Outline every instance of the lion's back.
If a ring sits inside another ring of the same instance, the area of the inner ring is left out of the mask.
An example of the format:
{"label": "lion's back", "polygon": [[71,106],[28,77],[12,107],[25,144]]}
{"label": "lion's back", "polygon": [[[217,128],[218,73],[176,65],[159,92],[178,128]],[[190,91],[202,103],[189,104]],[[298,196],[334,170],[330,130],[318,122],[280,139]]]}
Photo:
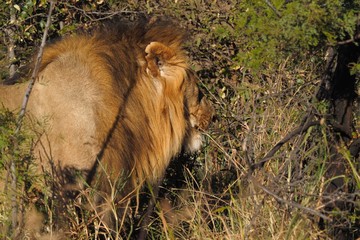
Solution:
{"label": "lion's back", "polygon": [[[29,113],[35,117],[42,125],[45,129],[47,136],[40,139],[44,147],[40,147],[43,156],[49,156],[49,161],[53,161],[61,167],[72,167],[78,169],[91,169],[96,158],[96,150],[99,146],[100,142],[96,140],[96,123],[99,117],[96,110],[104,100],[101,91],[101,87],[97,86],[96,79],[92,64],[94,63],[91,58],[86,57],[89,54],[78,48],[74,51],[68,49],[55,54],[55,50],[51,48],[45,50],[44,54],[45,58],[51,55],[52,59],[41,70],[34,86],[32,94],[29,101]],[[107,112],[109,119],[112,111]]]}

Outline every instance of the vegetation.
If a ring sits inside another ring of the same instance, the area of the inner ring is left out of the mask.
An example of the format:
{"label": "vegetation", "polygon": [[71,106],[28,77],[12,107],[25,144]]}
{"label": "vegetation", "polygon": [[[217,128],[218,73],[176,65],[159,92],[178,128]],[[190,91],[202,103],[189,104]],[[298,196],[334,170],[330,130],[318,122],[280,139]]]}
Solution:
{"label": "vegetation", "polygon": [[[301,0],[297,1],[279,0],[232,0],[214,1],[202,0],[176,1],[118,1],[73,0],[57,1],[48,38],[53,39],[80,30],[85,30],[117,15],[131,20],[145,15],[166,15],[176,18],[183,27],[188,29],[190,38],[187,48],[194,68],[200,76],[202,90],[213,103],[216,110],[216,116],[210,130],[205,134],[207,143],[197,158],[184,156],[179,159],[184,169],[173,163],[160,193],[177,202],[174,208],[163,200],[159,202],[149,224],[148,239],[356,239],[360,237],[360,188],[359,133],[360,129],[359,92],[359,20],[360,2],[356,0]],[[15,74],[8,71],[11,64],[21,74],[29,70],[24,68],[39,45],[44,28],[49,5],[47,1],[23,0],[19,1],[4,1],[0,3],[1,44],[0,49],[0,76],[4,80]],[[15,159],[19,179],[16,198],[19,208],[26,208],[28,202],[35,202],[48,217],[46,221],[50,227],[52,218],[51,193],[41,191],[40,184],[30,170],[31,153],[29,132],[14,136],[15,116],[4,110],[0,114],[0,171],[10,170],[9,160]],[[70,230],[74,239],[90,239],[95,237],[90,230],[95,213],[81,214],[82,219],[75,213],[74,206],[67,208]],[[3,191],[0,195],[0,237],[11,239],[6,230],[11,226],[10,195]],[[137,226],[126,227],[128,236],[133,236]],[[8,57],[12,44],[15,48],[14,57]],[[85,199],[89,193],[85,192],[81,194]],[[19,140],[14,148],[14,137]]]}

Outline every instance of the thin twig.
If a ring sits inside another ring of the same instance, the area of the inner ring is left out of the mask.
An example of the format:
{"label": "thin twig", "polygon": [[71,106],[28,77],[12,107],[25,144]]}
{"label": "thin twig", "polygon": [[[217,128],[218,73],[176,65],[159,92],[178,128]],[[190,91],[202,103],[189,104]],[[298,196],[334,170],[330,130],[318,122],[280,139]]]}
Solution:
{"label": "thin twig", "polygon": [[274,6],[270,1],[271,0],[265,0],[266,4],[270,7],[279,18],[281,18],[281,14]]}
{"label": "thin twig", "polygon": [[280,202],[290,206],[293,207],[297,208],[303,211],[319,217],[329,221],[332,219],[329,217],[311,208],[305,207],[298,203],[284,199],[279,196],[255,180],[255,179],[253,176],[249,175],[248,177],[250,181],[269,195],[270,195]]}
{"label": "thin twig", "polygon": [[[71,8],[75,9],[75,10],[80,12],[87,17],[88,17],[91,22],[99,21],[103,20],[110,19],[114,16],[124,14],[130,14],[128,13],[135,14],[140,14],[144,12],[134,11],[130,11],[124,10],[109,12],[88,11],[86,11],[71,4],[64,2],[63,4],[68,7]],[[104,17],[95,18],[94,19],[91,15],[103,16]]]}
{"label": "thin twig", "polygon": [[32,89],[35,83],[35,80],[37,76],[39,71],[43,53],[43,50],[45,46],[49,28],[50,28],[52,11],[53,11],[55,5],[55,1],[50,1],[50,7],[49,12],[47,18],[47,20],[44,31],[41,44],[39,50],[36,60],[33,72],[31,76],[30,82],[24,97],[19,115],[17,122],[17,127],[15,133],[16,134],[21,130],[23,117],[24,117],[26,109]]}
{"label": "thin twig", "polygon": [[9,78],[11,78],[15,75],[16,69],[16,67],[14,63],[16,61],[15,48],[15,41],[14,30],[12,25],[16,20],[16,15],[14,11],[13,5],[10,5],[10,26],[9,26],[4,30],[8,37],[8,45],[7,43],[8,49],[8,58],[10,62],[9,71]]}
{"label": "thin twig", "polygon": [[[250,167],[251,169],[252,170],[263,167],[266,162],[269,161],[280,148],[291,139],[296,136],[303,133],[308,129],[313,126],[318,125],[320,125],[320,121],[312,121],[306,122],[306,118],[305,121],[298,127],[292,131],[288,134],[281,140],[267,153],[265,157],[264,157],[258,162],[254,164]],[[351,133],[348,132],[344,127],[337,123],[333,121],[332,121],[327,120],[327,124],[333,127],[335,131],[340,132],[344,134],[348,137],[351,138]]]}
{"label": "thin twig", "polygon": [[307,130],[309,128],[313,126],[321,124],[320,123],[320,121],[311,121],[303,125],[298,127],[292,131],[288,134],[281,140],[268,152],[264,158],[252,166],[253,169],[259,168],[264,166],[265,163],[270,160],[279,149],[286,143],[295,136],[301,134]]}

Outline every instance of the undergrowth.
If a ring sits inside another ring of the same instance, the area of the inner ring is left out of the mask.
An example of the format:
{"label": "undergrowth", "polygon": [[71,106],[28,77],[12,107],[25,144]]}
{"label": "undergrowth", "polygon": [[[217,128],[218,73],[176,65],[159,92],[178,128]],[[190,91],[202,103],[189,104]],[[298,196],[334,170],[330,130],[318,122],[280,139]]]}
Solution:
{"label": "undergrowth", "polygon": [[[221,104],[224,100],[221,92],[208,94],[217,110],[217,116],[208,133],[205,134],[206,144],[200,155],[195,159],[194,167],[185,169],[183,175],[183,186],[171,188],[171,176],[167,181],[166,195],[172,204],[165,204],[163,200],[159,200],[149,226],[148,239],[326,239],[330,239],[325,231],[319,229],[318,224],[324,205],[322,198],[326,170],[325,163],[329,156],[329,150],[326,125],[312,126],[306,132],[291,139],[260,169],[251,171],[249,167],[249,161],[260,161],[269,150],[280,140],[299,125],[309,111],[321,111],[322,103],[310,102],[309,98],[317,87],[311,82],[316,82],[317,77],[311,71],[300,69],[288,74],[283,67],[278,75],[268,76],[260,82],[254,83],[249,77],[242,80],[253,87],[248,89],[236,88],[231,89],[239,99],[246,97],[246,101],[233,101],[225,106]],[[70,227],[66,231],[71,233],[72,239],[94,239],[99,233],[99,229],[104,228],[94,208],[90,203],[95,190],[90,188],[81,192],[73,203],[67,203],[65,217]],[[28,189],[16,197],[24,209],[29,208],[32,199],[39,211],[45,213],[47,228],[45,232],[56,232],[51,226],[57,213],[53,212],[51,191],[42,191],[52,186],[38,186],[33,188],[31,184],[18,189]],[[9,190],[3,192],[0,213],[3,228],[8,229],[12,213],[7,206],[11,203]],[[139,225],[120,222],[127,233],[120,231],[119,236],[131,238]],[[2,129],[11,129],[14,117],[7,112],[1,114]],[[10,143],[2,141],[1,150],[2,163],[6,158]],[[357,169],[352,167],[355,163],[351,159],[347,162],[355,180],[359,173]],[[293,78],[294,74],[304,76],[302,84],[298,84]],[[2,131],[1,135],[7,140],[12,133]],[[25,159],[22,153],[17,159]],[[357,216],[353,215],[349,218],[356,220]],[[234,115],[234,108],[239,112]],[[2,170],[7,168],[2,164]],[[112,231],[105,228],[105,232]]]}
{"label": "undergrowth", "polygon": [[[191,40],[187,46],[193,68],[200,77],[199,85],[216,110],[216,115],[210,129],[204,134],[205,145],[197,157],[185,156],[185,162],[192,162],[183,168],[176,166],[176,160],[163,184],[161,197],[157,202],[148,227],[148,239],[295,239],[331,239],[331,233],[318,223],[324,219],[327,223],[337,224],[336,218],[346,219],[346,228],[352,232],[354,238],[359,237],[360,211],[359,197],[360,191],[360,172],[359,159],[350,156],[347,146],[333,146],[333,127],[325,122],[330,103],[316,100],[315,94],[318,90],[323,72],[325,51],[320,45],[325,43],[314,39],[328,34],[331,45],[335,42],[334,28],[329,32],[324,31],[330,21],[334,21],[335,15],[323,12],[314,2],[307,1],[309,8],[305,11],[299,11],[303,6],[295,1],[272,1],[285,14],[290,13],[279,21],[275,13],[264,4],[271,1],[258,1],[249,7],[245,5],[238,6],[238,1],[148,1],[144,5],[138,1],[98,3],[91,1],[82,10],[78,5],[71,7],[74,2],[58,4],[58,17],[69,25],[56,31],[60,21],[54,23],[52,36],[69,33],[82,24],[83,29],[96,24],[98,18],[105,18],[112,13],[121,14],[128,18],[136,18],[139,14],[168,15],[176,18],[182,26],[188,29]],[[54,204],[64,204],[63,213],[69,228],[61,230],[70,233],[71,239],[93,239],[103,232],[108,233],[113,231],[102,224],[98,214],[91,202],[96,190],[88,188],[75,195],[75,201],[63,203],[54,201],[52,181],[45,181],[43,175],[36,175],[30,170],[34,167],[31,157],[31,134],[25,131],[15,138],[14,133],[16,116],[6,111],[0,111],[0,239],[12,239],[12,233],[7,232],[11,225],[11,207],[14,201],[24,215],[30,207],[44,214],[44,218],[31,209],[32,221],[23,215],[23,224],[34,224],[34,230],[38,221],[44,221],[46,228],[40,230],[49,235],[57,235],[58,229],[52,229],[58,213],[54,212]],[[325,194],[325,187],[331,180],[342,176],[328,177],[329,168],[327,164],[333,147],[338,149],[343,158],[346,171],[346,181],[351,191]],[[118,221],[120,230],[115,232],[115,236],[131,240],[138,230],[142,211],[146,208],[149,195],[147,191],[142,210],[137,209],[132,201],[128,203],[126,218]],[[342,40],[355,29],[349,27],[356,15],[351,11],[334,25],[340,27]],[[16,190],[10,188],[12,181],[9,172],[11,161],[15,161],[18,167]],[[334,208],[329,210],[325,206],[343,198],[350,203],[347,211]],[[353,142],[359,137],[359,112],[354,110]],[[301,131],[310,115],[320,122]],[[25,48],[34,44],[27,34],[18,48]],[[332,12],[341,6],[341,1],[333,1],[328,10]],[[274,154],[267,158],[268,154],[282,139],[286,139]],[[311,27],[311,32],[305,32],[310,29],[296,23],[322,23]],[[28,31],[41,32],[32,20]],[[1,75],[5,75],[6,63],[1,59]],[[287,28],[277,28],[288,22],[293,24]],[[257,18],[248,17],[255,11]],[[317,10],[319,15],[311,13],[311,9]],[[5,46],[1,50],[1,56],[5,55]],[[297,14],[291,14],[291,5]],[[298,47],[299,40],[305,49]],[[299,127],[298,134],[291,134]],[[76,22],[70,22],[74,15]],[[291,49],[285,49],[288,42]],[[324,14],[331,17],[321,18]],[[266,26],[267,21],[273,28]],[[26,17],[22,23],[28,23]],[[275,39],[280,34],[281,40]]]}

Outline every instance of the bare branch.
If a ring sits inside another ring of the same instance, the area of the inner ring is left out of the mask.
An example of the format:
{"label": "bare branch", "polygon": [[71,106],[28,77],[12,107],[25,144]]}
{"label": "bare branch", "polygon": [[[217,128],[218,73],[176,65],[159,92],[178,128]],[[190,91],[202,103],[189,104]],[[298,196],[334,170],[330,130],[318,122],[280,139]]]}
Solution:
{"label": "bare branch", "polygon": [[270,1],[271,0],[265,0],[266,4],[270,7],[279,18],[281,18],[281,14],[274,6]]}
{"label": "bare branch", "polygon": [[[75,9],[75,10],[80,12],[85,16],[92,22],[99,21],[112,18],[114,16],[126,13],[139,14],[143,12],[131,11],[124,10],[118,11],[106,12],[88,11],[86,11],[71,4],[64,2],[63,4],[68,7],[71,8]],[[91,15],[103,16],[95,18]]]}
{"label": "bare branch", "polygon": [[[42,57],[43,49],[45,45],[48,32],[51,22],[51,15],[54,8],[55,2],[50,0],[50,7],[44,32],[39,52],[37,56],[34,69],[31,78],[30,82],[23,101],[20,113],[17,120],[16,129],[14,133],[14,149],[18,148],[17,140],[17,136],[21,130],[23,117],[24,117],[27,105],[32,88],[35,82],[36,77],[37,77]],[[17,196],[16,196],[17,178],[16,170],[15,159],[12,160],[10,168],[12,180],[11,185],[13,190],[11,198],[12,198],[12,222],[11,227],[14,231],[18,224],[17,217],[18,219],[18,208],[16,200]]]}
{"label": "bare branch", "polygon": [[9,67],[9,78],[11,78],[15,75],[16,69],[14,62],[16,59],[15,50],[15,46],[14,33],[13,26],[12,24],[16,21],[16,17],[14,9],[12,3],[10,6],[10,25],[7,26],[4,31],[8,37],[8,42],[7,46],[8,50],[8,56],[10,64]]}
{"label": "bare branch", "polygon": [[360,33],[357,34],[349,39],[347,40],[337,42],[336,45],[343,45],[356,42],[357,41],[360,39]]}
{"label": "bare branch", "polygon": [[321,124],[320,123],[320,121],[311,121],[303,125],[298,127],[288,134],[273,147],[266,155],[263,159],[252,166],[253,169],[259,168],[261,167],[274,156],[275,153],[286,143],[295,136],[301,134],[307,130],[309,128],[313,126]]}
{"label": "bare branch", "polygon": [[47,18],[47,20],[44,31],[41,44],[39,50],[36,60],[32,75],[31,76],[30,82],[25,95],[22,105],[21,110],[18,117],[17,126],[15,133],[16,134],[21,130],[22,124],[22,120],[25,114],[26,109],[31,92],[35,82],[36,77],[37,77],[40,66],[41,61],[44,47],[45,47],[47,37],[49,28],[50,28],[51,22],[51,16],[55,5],[55,1],[50,1],[50,5],[49,12]]}
{"label": "bare branch", "polygon": [[303,206],[301,204],[291,201],[284,199],[279,196],[255,180],[255,179],[253,176],[249,175],[249,180],[255,185],[261,189],[267,194],[273,197],[278,201],[292,207],[294,207],[308,213],[312,215],[317,216],[326,220],[332,220],[329,217],[311,208]]}

